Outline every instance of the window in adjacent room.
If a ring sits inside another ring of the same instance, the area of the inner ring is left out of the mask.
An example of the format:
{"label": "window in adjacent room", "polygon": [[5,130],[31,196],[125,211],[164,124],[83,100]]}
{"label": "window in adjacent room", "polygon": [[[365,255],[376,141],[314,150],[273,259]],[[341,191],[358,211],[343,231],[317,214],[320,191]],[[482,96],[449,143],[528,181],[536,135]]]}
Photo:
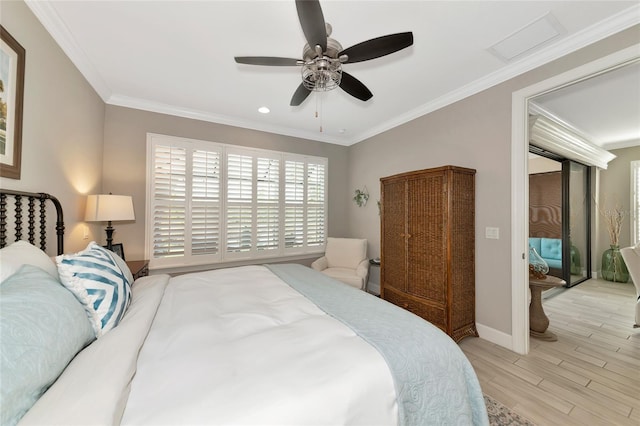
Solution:
{"label": "window in adjacent room", "polygon": [[632,245],[636,245],[640,243],[640,161],[631,161],[631,218],[632,230],[631,241]]}
{"label": "window in adjacent room", "polygon": [[316,157],[249,148],[160,135],[150,134],[148,138],[147,173],[147,250],[151,266],[166,267],[285,256],[322,252],[325,240],[327,217],[327,158]]}

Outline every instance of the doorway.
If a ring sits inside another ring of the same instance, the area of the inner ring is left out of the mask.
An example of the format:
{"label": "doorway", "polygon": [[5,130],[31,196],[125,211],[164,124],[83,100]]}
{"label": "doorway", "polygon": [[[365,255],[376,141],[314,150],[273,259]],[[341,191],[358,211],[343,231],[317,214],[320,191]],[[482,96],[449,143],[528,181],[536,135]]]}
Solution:
{"label": "doorway", "polygon": [[511,342],[512,350],[522,355],[529,352],[528,265],[526,251],[528,241],[528,166],[527,161],[530,127],[528,109],[528,102],[531,98],[592,77],[601,73],[639,61],[637,45],[622,50],[582,66],[515,92],[512,96],[512,133],[511,156],[512,183],[511,200],[511,246],[513,247],[511,255],[512,275],[512,329]]}
{"label": "doorway", "polygon": [[590,167],[529,144],[529,245],[545,260],[549,267],[549,274],[565,281],[565,287],[572,287],[591,278],[591,171]]}

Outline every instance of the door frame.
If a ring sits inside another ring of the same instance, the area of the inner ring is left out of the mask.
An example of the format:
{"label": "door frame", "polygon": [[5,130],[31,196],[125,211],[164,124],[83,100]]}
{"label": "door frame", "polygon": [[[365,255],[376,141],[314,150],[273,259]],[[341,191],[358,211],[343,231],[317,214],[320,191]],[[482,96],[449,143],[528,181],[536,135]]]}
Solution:
{"label": "door frame", "polygon": [[[565,287],[570,288],[592,278],[592,239],[591,235],[592,227],[592,222],[591,214],[592,210],[591,199],[591,195],[593,191],[591,184],[592,180],[591,177],[592,167],[573,160],[566,159],[562,161],[562,259],[563,279],[566,282]],[[570,200],[571,190],[571,170],[572,164],[576,164],[585,168],[585,204],[586,210],[585,214],[586,230],[585,241],[586,245],[586,249],[583,255],[586,262],[586,275],[572,282],[571,275],[571,250],[572,248],[570,230],[571,222],[571,204]]]}
{"label": "door frame", "polygon": [[528,107],[529,100],[535,97],[581,81],[630,63],[639,57],[640,43],[632,46],[512,93],[512,130],[511,153],[511,281],[512,302],[511,348],[515,353],[524,354],[529,352],[528,268],[527,256],[529,225],[528,201],[529,197],[528,178],[528,148],[529,144]]}

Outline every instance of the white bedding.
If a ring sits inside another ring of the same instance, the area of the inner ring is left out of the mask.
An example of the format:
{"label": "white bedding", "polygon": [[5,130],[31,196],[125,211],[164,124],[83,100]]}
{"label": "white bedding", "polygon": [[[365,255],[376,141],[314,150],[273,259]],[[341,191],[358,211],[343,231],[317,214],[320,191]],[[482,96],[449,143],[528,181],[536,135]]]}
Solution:
{"label": "white bedding", "polygon": [[[166,274],[141,278],[133,285],[131,305],[120,324],[79,353],[59,378],[22,419],[20,425],[106,425],[110,424],[183,425],[339,425],[488,424],[481,390],[471,366],[455,343],[433,326],[399,308],[298,265],[298,269],[281,269],[252,266],[217,270],[169,278]],[[319,301],[318,294],[343,302],[337,307],[329,300]]]}
{"label": "white bedding", "polygon": [[128,403],[122,419],[122,424],[270,424],[274,425],[331,424],[397,424],[397,412],[393,381],[387,366],[380,354],[345,325],[330,317],[264,267],[249,266],[237,269],[226,269],[182,276],[172,279],[140,356]]}
{"label": "white bedding", "polygon": [[118,424],[127,401],[130,383],[136,371],[138,353],[143,344],[162,298],[169,279],[167,275],[139,279],[134,286],[130,305],[125,316],[118,326],[80,352],[67,367],[65,371],[20,421],[18,425],[63,425],[70,426],[105,425]]}
{"label": "white bedding", "polygon": [[393,380],[386,364],[380,354],[345,325],[330,317],[264,267],[249,266],[180,276],[169,280],[167,275],[149,276],[135,282],[130,309],[118,326],[78,354],[57,381],[21,420],[20,425],[195,424],[325,425],[332,424],[397,425],[397,410]]}

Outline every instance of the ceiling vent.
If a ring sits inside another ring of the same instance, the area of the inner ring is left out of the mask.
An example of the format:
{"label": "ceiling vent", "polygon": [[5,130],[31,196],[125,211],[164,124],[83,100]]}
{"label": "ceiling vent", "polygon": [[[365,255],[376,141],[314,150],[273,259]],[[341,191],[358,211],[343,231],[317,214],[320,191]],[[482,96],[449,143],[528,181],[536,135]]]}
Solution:
{"label": "ceiling vent", "polygon": [[522,56],[538,48],[565,33],[564,28],[550,12],[526,25],[487,49],[504,62],[509,62]]}

